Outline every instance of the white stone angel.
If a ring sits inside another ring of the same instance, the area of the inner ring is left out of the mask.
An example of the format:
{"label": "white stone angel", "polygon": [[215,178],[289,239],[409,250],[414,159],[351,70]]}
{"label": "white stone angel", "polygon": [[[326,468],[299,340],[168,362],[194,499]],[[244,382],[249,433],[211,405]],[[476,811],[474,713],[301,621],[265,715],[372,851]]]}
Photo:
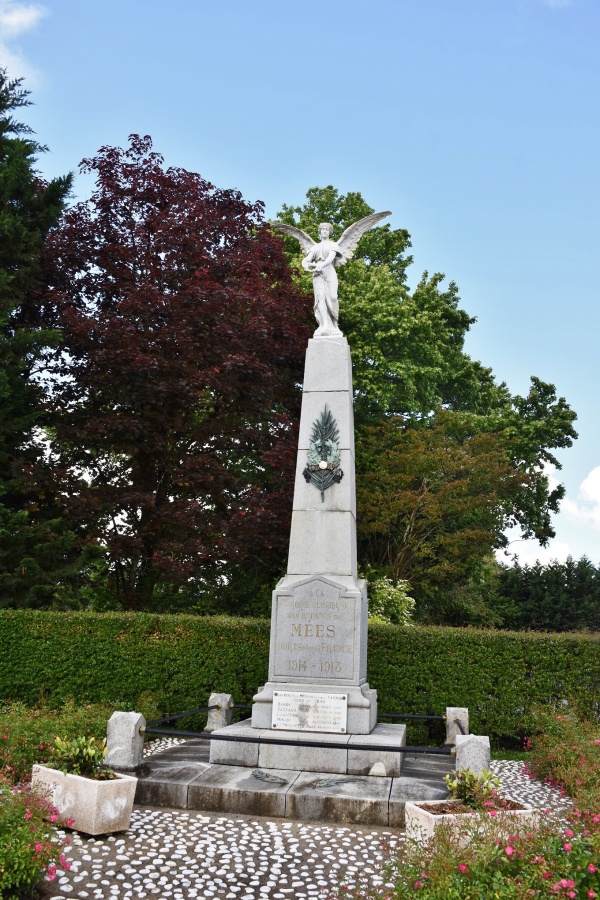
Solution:
{"label": "white stone angel", "polygon": [[306,255],[302,262],[303,269],[313,273],[314,310],[318,325],[314,336],[328,336],[341,334],[338,325],[339,314],[337,266],[343,265],[352,257],[363,234],[384,218],[390,215],[390,211],[371,214],[352,224],[345,230],[337,242],[332,240],[333,226],[327,222],[319,225],[320,242],[316,243],[307,233],[296,227],[272,221],[271,226],[297,239]]}

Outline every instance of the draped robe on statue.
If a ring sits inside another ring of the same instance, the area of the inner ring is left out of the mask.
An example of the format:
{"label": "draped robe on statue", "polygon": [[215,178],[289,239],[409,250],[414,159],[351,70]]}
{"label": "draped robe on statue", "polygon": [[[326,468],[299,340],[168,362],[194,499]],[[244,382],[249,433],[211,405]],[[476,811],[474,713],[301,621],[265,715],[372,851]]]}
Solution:
{"label": "draped robe on statue", "polygon": [[[343,256],[336,242],[329,240],[325,240],[314,246],[303,261],[303,267],[313,273],[313,286],[315,298],[314,313],[321,329],[337,331],[339,314],[338,289],[338,279],[333,260],[337,256]],[[319,272],[312,269],[315,264],[324,262],[332,253],[336,255]]]}

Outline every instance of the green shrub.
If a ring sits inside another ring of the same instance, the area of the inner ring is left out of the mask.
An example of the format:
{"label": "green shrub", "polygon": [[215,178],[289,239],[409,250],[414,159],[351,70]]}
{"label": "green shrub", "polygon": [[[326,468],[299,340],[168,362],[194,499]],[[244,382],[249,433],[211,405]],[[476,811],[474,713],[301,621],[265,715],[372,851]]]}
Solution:
{"label": "green shrub", "polygon": [[468,768],[459,771],[454,771],[443,778],[451,794],[452,798],[461,801],[464,805],[476,810],[483,811],[486,805],[493,806],[493,799],[497,794],[500,783],[499,777],[484,769],[480,774],[476,774]]}
{"label": "green shrub", "polygon": [[[428,714],[444,713],[447,706],[463,706],[469,708],[470,728],[474,734],[489,735],[493,746],[521,747],[523,738],[534,729],[533,707],[554,706],[565,700],[574,703],[592,719],[600,709],[600,638],[596,635],[523,633],[442,627],[418,627],[406,628],[376,625],[369,628],[368,681],[378,692],[380,711]],[[427,728],[433,739],[433,724]],[[408,744],[414,739],[409,729]]]}
{"label": "green shrub", "polygon": [[60,821],[58,812],[47,799],[27,788],[11,786],[4,777],[0,774],[0,896],[5,900],[29,897],[44,875],[50,880],[55,880],[58,866],[67,871],[71,866],[63,854],[64,844],[59,839],[55,825],[69,824]]}
{"label": "green shrub", "polygon": [[103,769],[102,765],[107,748],[105,739],[100,739],[87,735],[66,740],[56,736],[51,752],[53,766],[62,770],[64,774],[73,774],[100,780],[109,779],[116,777],[110,768]]}
{"label": "green shrub", "polygon": [[25,782],[30,779],[32,764],[37,763],[52,765],[52,746],[58,733],[70,740],[81,734],[101,738],[106,734],[106,724],[113,710],[112,704],[86,704],[79,706],[71,701],[54,710],[43,708],[29,709],[19,702],[0,705],[0,770],[13,781]]}
{"label": "green shrub", "polygon": [[369,622],[374,623],[406,625],[411,625],[416,601],[409,595],[410,586],[406,580],[394,580],[385,575],[377,575],[371,571],[367,571],[366,575],[368,583],[369,611]]}
{"label": "green shrub", "polygon": [[[269,628],[268,620],[132,613],[51,612],[27,610],[0,610],[0,644],[3,664],[0,668],[0,697],[35,706],[42,690],[47,706],[58,707],[70,697],[78,703],[106,703],[123,710],[140,708],[140,697],[151,695],[155,706],[165,715],[206,704],[211,691],[230,692],[237,703],[248,703],[268,676]],[[471,732],[489,735],[493,745],[520,746],[523,737],[535,728],[532,708],[572,700],[591,717],[600,709],[600,639],[599,635],[516,633],[442,627],[372,625],[369,629],[368,681],[378,692],[380,711],[420,714],[443,714],[447,706],[469,707]],[[443,739],[439,724],[425,723],[409,727],[408,743],[439,743]]]}

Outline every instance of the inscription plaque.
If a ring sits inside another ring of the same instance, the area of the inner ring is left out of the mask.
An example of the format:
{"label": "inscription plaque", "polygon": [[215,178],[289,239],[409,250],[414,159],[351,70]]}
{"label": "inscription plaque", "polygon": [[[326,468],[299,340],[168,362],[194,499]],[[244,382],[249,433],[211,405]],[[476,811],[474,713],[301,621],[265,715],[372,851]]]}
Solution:
{"label": "inscription plaque", "polygon": [[315,732],[346,733],[347,721],[347,695],[343,694],[273,691],[272,728],[279,730],[308,731]]}
{"label": "inscription plaque", "polygon": [[356,602],[360,603],[360,598],[344,596],[339,588],[317,579],[291,589],[290,594],[277,596],[275,602],[275,634],[273,667],[272,676],[291,680],[307,679],[332,683],[336,681],[348,682],[354,677]]}

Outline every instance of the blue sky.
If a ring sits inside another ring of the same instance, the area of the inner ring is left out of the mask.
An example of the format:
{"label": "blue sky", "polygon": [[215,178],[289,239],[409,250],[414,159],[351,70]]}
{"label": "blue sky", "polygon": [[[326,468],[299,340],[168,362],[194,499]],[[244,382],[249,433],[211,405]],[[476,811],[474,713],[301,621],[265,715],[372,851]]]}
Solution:
{"label": "blue sky", "polygon": [[[579,441],[560,455],[567,497],[555,522],[557,537],[547,551],[520,541],[510,545],[523,561],[585,555],[600,564],[600,419],[598,415],[600,303],[595,261],[600,243],[598,162],[600,158],[600,3],[596,0],[348,0],[309,5],[275,0],[117,0],[49,0],[40,3],[0,0],[0,60],[14,76],[23,75],[36,105],[22,115],[50,150],[39,162],[46,178],[69,171],[104,145],[126,145],[128,133],[150,134],[167,163],[199,172],[219,187],[237,187],[248,200],[263,199],[270,217],[285,203],[301,204],[308,187],[334,184],[341,192],[358,189],[373,208],[393,210],[392,227],[406,227],[412,235],[414,262],[409,279],[414,286],[423,270],[443,272],[459,285],[463,308],[479,319],[468,338],[467,351],[487,365],[516,393],[527,393],[531,374],[551,382],[578,413]],[[78,175],[75,192],[82,198],[90,193],[91,181]]]}

